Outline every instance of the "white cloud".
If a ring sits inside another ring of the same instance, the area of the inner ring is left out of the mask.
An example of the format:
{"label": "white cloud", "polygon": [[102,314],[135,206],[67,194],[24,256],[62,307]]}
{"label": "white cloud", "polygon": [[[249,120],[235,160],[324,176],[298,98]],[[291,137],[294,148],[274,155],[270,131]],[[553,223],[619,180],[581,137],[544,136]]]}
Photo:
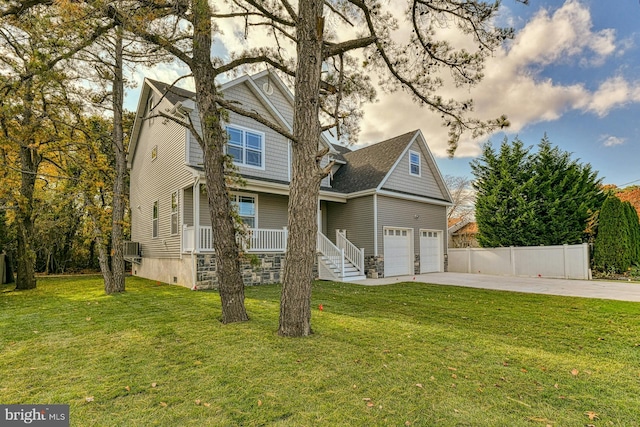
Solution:
{"label": "white cloud", "polygon": [[623,144],[626,142],[626,139],[610,135],[604,135],[602,136],[601,136],[600,140],[605,147],[611,147]]}
{"label": "white cloud", "polygon": [[[541,122],[559,120],[566,113],[572,111],[588,112],[603,118],[613,109],[635,102],[640,102],[640,82],[629,82],[621,76],[612,77],[601,83],[596,90],[587,89],[587,82],[579,80],[585,66],[594,67],[601,66],[607,58],[629,49],[629,40],[616,42],[615,31],[611,29],[594,30],[588,6],[576,0],[567,0],[555,13],[541,8],[517,34],[515,38],[509,45],[495,51],[493,57],[487,61],[483,80],[477,87],[456,89],[450,85],[440,92],[443,98],[474,99],[475,114],[482,119],[491,119],[506,113],[511,123],[510,132],[517,133],[528,125]],[[442,128],[439,116],[427,110],[416,107],[405,93],[379,94],[380,102],[366,107],[361,140],[370,143],[394,136],[415,128],[421,128],[433,152],[439,156],[446,156],[447,129]],[[547,78],[540,77],[544,67],[557,64],[578,67],[575,74],[577,82],[566,84]],[[480,146],[488,137],[474,141],[469,138],[460,142],[456,157],[475,156],[480,153]]]}

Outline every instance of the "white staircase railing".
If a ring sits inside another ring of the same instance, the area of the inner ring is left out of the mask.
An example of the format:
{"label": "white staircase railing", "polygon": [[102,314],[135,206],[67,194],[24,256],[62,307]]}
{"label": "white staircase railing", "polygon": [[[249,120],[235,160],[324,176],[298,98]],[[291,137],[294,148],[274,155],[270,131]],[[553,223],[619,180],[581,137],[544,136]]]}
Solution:
{"label": "white staircase railing", "polygon": [[330,241],[325,235],[318,231],[317,236],[317,249],[322,255],[326,257],[328,261],[335,265],[340,271],[340,277],[344,277],[345,273],[345,257],[344,250],[339,248]]}
{"label": "white staircase railing", "polygon": [[365,271],[364,252],[364,248],[358,248],[351,242],[346,238],[346,231],[336,230],[336,246],[343,250],[345,256],[362,275]]}

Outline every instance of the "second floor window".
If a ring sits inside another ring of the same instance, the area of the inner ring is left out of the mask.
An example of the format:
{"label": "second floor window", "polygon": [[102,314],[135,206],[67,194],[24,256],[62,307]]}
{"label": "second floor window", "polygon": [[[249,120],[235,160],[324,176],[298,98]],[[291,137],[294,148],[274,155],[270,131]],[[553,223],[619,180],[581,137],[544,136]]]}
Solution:
{"label": "second floor window", "polygon": [[264,168],[264,135],[263,133],[233,126],[227,126],[227,132],[229,136],[229,140],[227,146],[227,153],[233,157],[234,163],[241,165],[260,168]]}
{"label": "second floor window", "polygon": [[412,175],[419,176],[421,175],[420,154],[417,152],[409,150],[410,162],[410,174]]}

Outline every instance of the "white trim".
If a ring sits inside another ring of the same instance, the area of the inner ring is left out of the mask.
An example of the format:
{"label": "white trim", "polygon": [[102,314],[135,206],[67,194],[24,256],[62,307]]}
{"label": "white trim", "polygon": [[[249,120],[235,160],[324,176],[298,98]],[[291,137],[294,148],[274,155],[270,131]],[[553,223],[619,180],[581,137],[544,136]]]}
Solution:
{"label": "white trim", "polygon": [[[224,127],[225,131],[229,128],[237,130],[243,132],[243,160],[246,161],[246,152],[248,148],[246,146],[246,136],[247,132],[260,135],[262,140],[261,143],[262,147],[261,154],[261,166],[257,166],[248,164],[244,162],[241,163],[234,160],[233,163],[239,167],[244,168],[248,168],[261,170],[265,170],[266,154],[266,135],[264,132],[252,129],[244,126],[233,124],[226,124]],[[225,151],[228,155],[228,140],[225,146]],[[249,149],[252,151],[257,151],[253,149]]]}
{"label": "white trim", "polygon": [[[255,229],[259,228],[258,223],[258,194],[238,191],[231,191],[229,194],[235,197],[242,196],[246,197],[250,197],[254,199],[254,226],[249,228],[253,228]],[[239,210],[238,212],[239,216],[240,216]]]}
{"label": "white trim", "polygon": [[193,198],[193,212],[194,236],[194,252],[199,253],[200,251],[200,241],[199,237],[197,233],[200,227],[200,199],[201,195],[200,184],[200,178],[196,177],[192,188]]}
{"label": "white trim", "polygon": [[287,163],[288,177],[288,181],[291,182],[291,172],[292,160],[291,141],[289,140],[287,140],[287,148],[288,156]]}
{"label": "white trim", "polygon": [[379,255],[378,246],[378,237],[377,233],[378,229],[378,213],[377,198],[377,194],[373,193],[373,200],[374,222],[374,256],[378,256]]}
{"label": "white trim", "polygon": [[[180,209],[181,205],[180,194],[180,190],[177,190],[170,193],[170,222],[169,220],[170,226],[170,236],[175,236],[180,234]],[[176,207],[177,209],[175,213],[176,217],[177,217],[176,232],[174,233],[172,228],[173,224],[173,214],[174,216],[173,207],[173,197],[175,193],[176,199]]]}
{"label": "white trim", "polygon": [[441,206],[450,206],[453,204],[450,202],[448,202],[421,196],[416,196],[396,193],[391,191],[385,190],[378,190],[377,194],[390,197],[428,203]]}
{"label": "white trim", "polygon": [[[421,177],[422,166],[421,165],[421,160],[422,156],[421,153],[410,149],[408,153],[409,153],[409,175],[417,177]],[[412,155],[417,155],[418,160],[417,165],[418,169],[418,173],[416,174],[412,172],[412,167],[413,163],[411,159]]]}
{"label": "white trim", "polygon": [[398,157],[395,162],[386,175],[382,180],[376,189],[376,190],[380,190],[384,185],[392,174],[407,152],[413,144],[418,136],[420,131],[415,131],[414,135]]}
{"label": "white trim", "polygon": [[191,163],[190,149],[191,145],[191,141],[190,130],[186,127],[184,127],[185,133],[185,154],[184,152],[185,158],[184,156],[186,165],[190,165]]}
{"label": "white trim", "polygon": [[283,125],[292,133],[292,124],[288,122],[280,112],[273,104],[270,100],[258,86],[254,81],[252,76],[248,76],[247,82],[250,90],[264,103],[267,108],[281,123]]}
{"label": "white trim", "polygon": [[438,175],[433,177],[437,179],[436,180],[440,185],[441,189],[444,187],[445,195],[451,202],[453,199],[450,192],[446,184],[439,168],[431,151],[428,146],[426,140],[419,130],[422,142],[427,154],[428,154],[429,158],[434,166],[435,171],[431,172]]}

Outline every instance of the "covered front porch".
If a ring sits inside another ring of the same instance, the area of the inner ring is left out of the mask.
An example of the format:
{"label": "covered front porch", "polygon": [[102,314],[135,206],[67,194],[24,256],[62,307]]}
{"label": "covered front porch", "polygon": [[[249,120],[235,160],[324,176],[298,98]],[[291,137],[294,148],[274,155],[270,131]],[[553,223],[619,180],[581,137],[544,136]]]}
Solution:
{"label": "covered front porch", "polygon": [[[271,259],[273,254],[286,254],[288,237],[287,220],[288,199],[287,195],[261,192],[239,191],[232,193],[232,203],[236,206],[238,214],[245,227],[244,231],[236,236],[237,242],[243,251],[261,258],[266,257]],[[364,248],[358,248],[347,239],[346,230],[335,230],[335,240],[327,238],[322,232],[326,230],[326,213],[321,211],[319,202],[317,247],[318,257],[318,278],[326,280],[350,281],[364,279],[366,275],[365,271]],[[199,254],[215,256],[212,226],[207,204],[206,193],[203,187],[194,187],[183,190],[183,203],[181,238],[181,250],[183,254]]]}

